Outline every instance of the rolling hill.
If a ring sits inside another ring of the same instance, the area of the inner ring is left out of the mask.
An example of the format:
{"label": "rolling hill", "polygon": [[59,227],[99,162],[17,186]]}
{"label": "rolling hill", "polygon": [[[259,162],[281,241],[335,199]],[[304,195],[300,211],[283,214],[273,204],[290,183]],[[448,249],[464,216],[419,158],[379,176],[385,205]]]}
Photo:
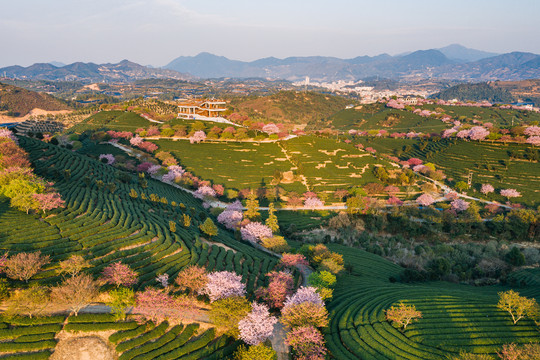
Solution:
{"label": "rolling hill", "polygon": [[0,83],[0,114],[14,117],[18,117],[26,115],[32,110],[36,108],[49,111],[70,110],[71,108],[62,101],[52,96],[45,93],[40,93],[28,90],[11,85]]}
{"label": "rolling hill", "polygon": [[146,67],[126,60],[124,60],[116,64],[100,64],[77,62],[64,66],[58,67],[49,63],[42,63],[34,64],[28,67],[14,66],[5,67],[0,69],[0,74],[6,77],[21,79],[78,81],[87,83],[96,82],[125,82],[150,78],[168,78],[182,80],[193,79],[190,75],[180,73],[172,70]]}

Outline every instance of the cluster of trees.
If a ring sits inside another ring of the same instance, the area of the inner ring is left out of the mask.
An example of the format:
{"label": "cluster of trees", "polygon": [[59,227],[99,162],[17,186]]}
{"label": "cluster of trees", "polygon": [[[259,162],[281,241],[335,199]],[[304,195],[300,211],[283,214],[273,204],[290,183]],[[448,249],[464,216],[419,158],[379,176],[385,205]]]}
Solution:
{"label": "cluster of trees", "polygon": [[18,146],[16,137],[8,129],[0,129],[0,195],[8,198],[12,207],[29,213],[31,210],[36,211],[42,211],[44,215],[47,211],[64,206],[64,202],[58,193],[52,188],[52,184],[47,182],[34,174],[26,152]]}

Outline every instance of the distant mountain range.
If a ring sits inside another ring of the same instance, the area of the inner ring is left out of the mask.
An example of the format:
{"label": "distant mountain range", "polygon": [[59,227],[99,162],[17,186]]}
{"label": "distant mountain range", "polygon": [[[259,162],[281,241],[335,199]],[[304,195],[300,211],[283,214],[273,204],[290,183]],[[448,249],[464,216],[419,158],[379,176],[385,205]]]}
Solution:
{"label": "distant mountain range", "polygon": [[501,54],[490,53],[453,44],[439,49],[420,50],[394,56],[383,54],[375,56],[361,56],[350,59],[318,56],[278,58],[270,57],[248,62],[234,60],[208,53],[201,53],[195,56],[184,56],[177,58],[162,68],[144,66],[125,60],[117,64],[99,64],[78,62],[67,65],[55,62],[34,64],[28,67],[14,66],[0,68],[0,76],[22,79],[57,80],[70,80],[86,82],[124,82],[152,78],[169,78],[181,80],[191,80],[195,77],[204,78],[265,78],[295,81],[303,80],[306,76],[315,81],[358,80],[376,77],[398,80],[443,79],[468,81],[517,80],[540,78],[540,56],[532,53],[516,52]]}
{"label": "distant mountain range", "polygon": [[242,78],[255,77],[284,79],[294,81],[302,80],[307,76],[316,81],[357,80],[377,76],[386,78],[407,80],[434,78],[456,79],[468,81],[509,80],[519,80],[540,77],[540,55],[530,53],[516,52],[498,55],[454,44],[440,49],[421,50],[395,56],[384,54],[372,57],[362,56],[350,59],[317,56],[311,57],[292,57],[281,59],[270,57],[248,62],[233,60],[208,53],[201,53],[196,56],[181,56],[163,67],[203,78],[214,78],[227,77]]}
{"label": "distant mountain range", "polygon": [[72,64],[61,66],[56,66],[51,63],[37,63],[27,67],[15,66],[0,68],[0,76],[5,76],[13,78],[26,79],[76,81],[81,81],[86,83],[97,82],[115,82],[122,81],[124,82],[152,78],[169,78],[181,80],[188,80],[194,77],[169,69],[151,68],[134,63],[127,60],[124,60],[116,64],[100,64],[77,62]]}

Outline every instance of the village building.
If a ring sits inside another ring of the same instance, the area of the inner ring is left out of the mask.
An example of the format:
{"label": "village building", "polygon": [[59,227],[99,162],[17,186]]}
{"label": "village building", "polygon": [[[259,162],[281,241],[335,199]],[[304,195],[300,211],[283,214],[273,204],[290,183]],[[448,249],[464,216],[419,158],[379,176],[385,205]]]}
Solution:
{"label": "village building", "polygon": [[213,99],[207,100],[206,99],[198,100],[192,99],[194,100],[186,100],[178,102],[178,117],[185,119],[195,119],[198,117],[220,117],[227,110],[225,101]]}

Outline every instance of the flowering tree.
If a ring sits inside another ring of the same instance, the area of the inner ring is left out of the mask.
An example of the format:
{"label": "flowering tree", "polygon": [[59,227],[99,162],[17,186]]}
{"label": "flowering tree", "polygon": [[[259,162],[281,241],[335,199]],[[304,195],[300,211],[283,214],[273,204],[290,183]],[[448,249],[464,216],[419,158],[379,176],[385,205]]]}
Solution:
{"label": "flowering tree", "polygon": [[448,138],[458,131],[454,128],[450,128],[452,129],[447,129],[442,132],[442,138]]}
{"label": "flowering tree", "polygon": [[137,166],[137,172],[147,172],[149,168],[153,166],[155,164],[148,162],[143,162]]}
{"label": "flowering tree", "polygon": [[270,280],[267,288],[259,288],[256,293],[257,297],[264,300],[270,307],[279,309],[283,307],[286,298],[292,295],[294,288],[294,279],[292,275],[289,271],[282,271],[276,272],[274,271],[267,274]]}
{"label": "flowering tree", "polygon": [[426,206],[432,205],[435,201],[433,197],[431,195],[427,194],[423,194],[417,198],[416,201],[419,205]]}
{"label": "flowering tree", "polygon": [[206,135],[204,131],[200,130],[198,131],[196,131],[190,138],[189,136],[189,140],[191,144],[196,143],[200,143],[200,142],[205,140],[206,139]]}
{"label": "flowering tree", "polygon": [[521,195],[522,194],[515,189],[502,189],[504,190],[500,190],[500,194],[503,196],[507,198],[511,198],[520,197]]}
{"label": "flowering tree", "polygon": [[158,146],[155,144],[154,143],[145,141],[141,143],[137,146],[141,149],[147,152],[152,153],[158,149]]}
{"label": "flowering tree", "polygon": [[8,258],[4,264],[5,268],[4,270],[7,276],[12,279],[22,280],[23,281],[28,282],[29,279],[40,271],[42,267],[50,262],[50,257],[47,255],[42,256],[40,251],[36,252],[30,253],[19,253]]}
{"label": "flowering tree", "polygon": [[273,234],[271,229],[267,226],[259,222],[251,222],[240,229],[242,239],[255,243],[259,242],[263,238],[267,238],[272,237]]}
{"label": "flowering tree", "polygon": [[207,275],[207,283],[204,289],[204,293],[208,295],[211,302],[221,299],[224,299],[233,296],[244,296],[246,291],[244,282],[242,284],[242,277],[230,271],[221,271],[219,272],[213,272]]}
{"label": "flowering tree", "polygon": [[386,106],[390,108],[399,109],[401,109],[400,110],[405,108],[405,105],[399,102],[394,99],[390,99],[387,103]]}
{"label": "flowering tree", "polygon": [[60,194],[54,192],[50,192],[52,193],[47,193],[33,194],[33,198],[37,201],[39,209],[43,211],[44,215],[46,211],[51,210],[56,208],[60,208],[65,206],[65,200],[61,199]]}
{"label": "flowering tree", "polygon": [[471,140],[483,140],[491,133],[487,129],[481,126],[475,126],[470,129],[468,136]]}
{"label": "flowering tree", "polygon": [[398,198],[394,196],[392,196],[387,199],[387,203],[388,205],[392,205],[399,206],[403,204],[403,201]]}
{"label": "flowering tree", "polygon": [[529,136],[540,136],[540,126],[529,126],[524,129],[523,134]]}
{"label": "flowering tree", "polygon": [[140,137],[138,135],[130,139],[130,144],[133,146],[137,146],[137,147],[141,145],[144,141],[144,139]]}
{"label": "flowering tree", "polygon": [[155,279],[163,288],[167,288],[169,285],[169,276],[166,272],[165,274],[158,275]]}
{"label": "flowering tree", "polygon": [[540,136],[531,136],[525,141],[529,144],[536,146],[540,146]]}
{"label": "flowering tree", "polygon": [[142,292],[140,292],[135,295],[135,305],[132,311],[144,319],[154,321],[152,322],[158,323],[166,319],[171,312],[171,309],[175,308],[175,299],[161,289],[151,288],[147,288]]}
{"label": "flowering tree", "polygon": [[203,294],[205,288],[208,281],[208,277],[205,268],[196,265],[192,265],[182,269],[177,275],[175,282],[178,286],[180,290],[188,289],[194,294]]}
{"label": "flowering tree", "polygon": [[302,360],[324,360],[327,352],[325,345],[324,338],[321,332],[313,326],[302,326],[294,329],[287,334],[286,344],[292,347],[296,355],[295,359]]}
{"label": "flowering tree", "polygon": [[324,305],[317,304],[310,302],[305,302],[291,306],[285,306],[282,311],[281,323],[290,328],[294,328],[302,326],[325,327],[328,325],[328,312],[324,306]]}
{"label": "flowering tree", "polygon": [[299,265],[305,266],[310,265],[304,255],[301,254],[283,253],[279,265],[279,266],[284,267],[295,267]]}
{"label": "flowering tree", "polygon": [[268,124],[267,124],[262,127],[262,131],[269,134],[276,134],[280,132],[278,126],[272,123]]}
{"label": "flowering tree", "polygon": [[148,167],[147,172],[148,174],[153,175],[157,174],[161,169],[162,167],[159,165],[152,165]]}
{"label": "flowering tree", "polygon": [[451,208],[457,212],[459,212],[467,210],[469,208],[470,204],[462,199],[456,199],[451,202]]}
{"label": "flowering tree", "polygon": [[115,161],[115,159],[114,155],[110,154],[100,154],[99,156],[99,160],[103,162],[103,160],[105,160],[104,162],[109,165],[113,165]]}
{"label": "flowering tree", "polygon": [[420,159],[416,158],[409,158],[411,159],[407,160],[408,165],[411,166],[421,165],[424,162]]}
{"label": "flowering tree", "polygon": [[304,205],[306,208],[310,208],[314,209],[315,208],[319,208],[324,207],[324,204],[319,198],[315,197],[309,197],[304,201]]}
{"label": "flowering tree", "polygon": [[271,336],[272,336],[274,326],[278,321],[276,317],[270,315],[268,307],[266,305],[253,302],[251,312],[238,323],[238,327],[240,332],[240,337],[247,345],[257,345],[263,342]]}
{"label": "flowering tree", "polygon": [[288,296],[284,304],[284,308],[294,306],[303,303],[307,302],[312,303],[318,305],[325,306],[319,293],[315,290],[318,290],[314,287],[308,286],[310,287],[301,287],[297,290],[295,294],[291,296]]}
{"label": "flowering tree", "polygon": [[226,209],[226,210],[219,214],[217,218],[218,222],[222,224],[228,229],[235,229],[242,220],[243,218],[243,213],[240,211]]}
{"label": "flowering tree", "polygon": [[137,273],[134,271],[127,265],[120,262],[115,262],[104,268],[102,275],[102,279],[107,283],[114,285],[118,287],[122,285],[127,287],[133,285],[137,283]]}
{"label": "flowering tree", "polygon": [[202,186],[201,186],[195,191],[194,196],[195,197],[199,199],[203,199],[208,197],[212,197],[212,198],[216,196],[216,192],[215,191],[212,187],[204,185]]}
{"label": "flowering tree", "polygon": [[492,185],[488,184],[482,184],[480,192],[485,195],[488,195],[486,194],[494,192],[494,187]]}
{"label": "flowering tree", "polygon": [[159,136],[161,133],[158,127],[156,126],[150,126],[147,131],[147,135],[150,136]]}
{"label": "flowering tree", "polygon": [[386,313],[386,317],[387,321],[392,321],[399,325],[403,327],[403,330],[405,330],[407,325],[413,321],[413,320],[418,319],[422,317],[422,313],[419,311],[417,311],[414,305],[407,305],[401,302],[400,302],[398,306],[393,306],[385,311]]}

